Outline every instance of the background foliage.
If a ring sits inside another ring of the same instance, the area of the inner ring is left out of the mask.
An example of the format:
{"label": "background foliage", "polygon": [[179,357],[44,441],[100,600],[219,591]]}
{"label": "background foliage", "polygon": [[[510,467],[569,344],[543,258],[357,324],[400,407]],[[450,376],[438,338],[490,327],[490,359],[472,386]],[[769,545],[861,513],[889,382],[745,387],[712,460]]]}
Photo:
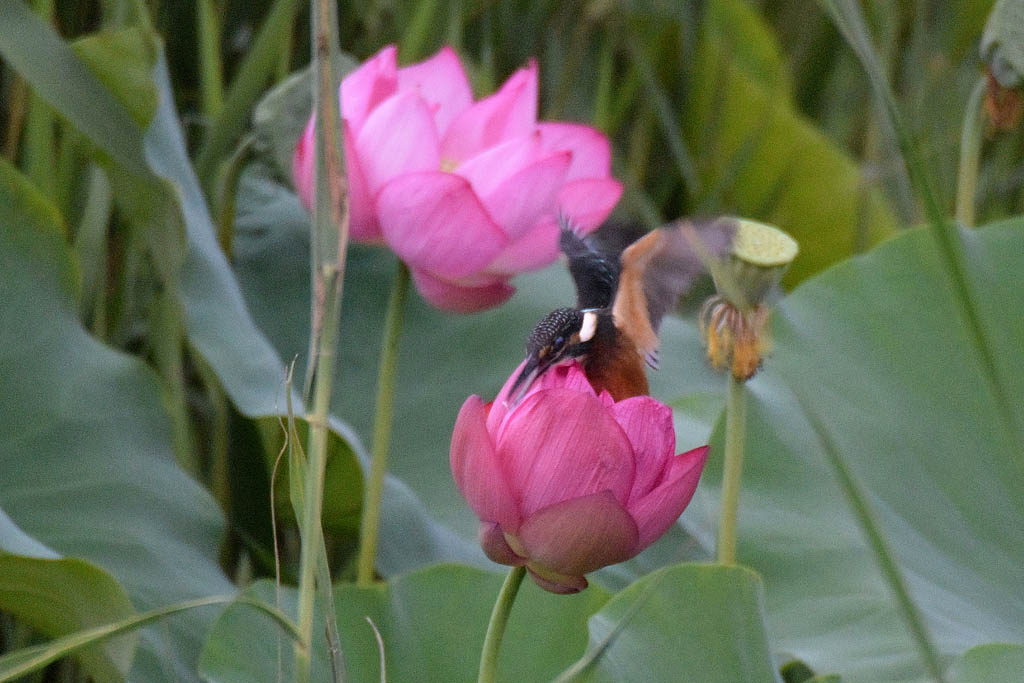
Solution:
{"label": "background foliage", "polygon": [[[678,527],[639,558],[599,572],[584,595],[559,599],[527,587],[513,616],[500,674],[507,679],[677,680],[681,669],[704,681],[800,681],[835,673],[845,681],[1018,681],[1024,645],[1024,420],[1024,321],[1018,282],[1024,260],[1024,133],[984,127],[976,192],[976,229],[958,233],[963,277],[952,274],[919,179],[925,176],[942,215],[954,213],[962,127],[980,74],[979,43],[993,2],[837,3],[732,0],[472,3],[403,1],[339,4],[342,48],[358,61],[394,41],[405,64],[450,43],[462,54],[478,94],[489,92],[531,55],[541,62],[541,116],[592,122],[613,139],[615,173],[628,187],[616,217],[652,226],[681,215],[739,214],[777,224],[802,244],[775,317],[774,354],[751,386],[747,464],[740,518],[740,568],[700,564],[711,557],[718,506],[722,380],[705,367],[692,313],[667,320],[652,393],[675,407],[679,451],[712,440],[712,456],[699,493]],[[276,596],[271,512],[277,512],[283,584],[295,582],[299,543],[282,471],[272,494],[288,361],[302,377],[309,330],[309,219],[288,181],[289,150],[309,112],[309,11],[294,0],[178,3],[0,0],[0,652],[6,653],[186,600],[241,591],[290,612],[295,594],[286,584]],[[467,394],[493,395],[520,359],[525,334],[546,311],[571,302],[571,285],[561,265],[517,279],[517,295],[502,308],[473,316],[445,316],[415,298],[407,306],[399,363],[395,431],[377,569],[384,581],[370,590],[350,586],[382,319],[394,257],[380,249],[355,245],[349,252],[324,521],[346,662],[352,680],[378,680],[378,645],[364,614],[380,629],[391,679],[470,680],[499,577],[475,544],[475,520],[453,488],[446,457],[453,418]],[[241,603],[190,610],[59,660],[36,677],[107,680],[272,680],[282,631],[266,616]],[[903,119],[895,122],[874,99],[887,82]],[[879,67],[867,73],[848,42],[860,39]],[[0,656],[0,678],[16,670],[17,655]],[[865,20],[838,29],[833,15]]]}

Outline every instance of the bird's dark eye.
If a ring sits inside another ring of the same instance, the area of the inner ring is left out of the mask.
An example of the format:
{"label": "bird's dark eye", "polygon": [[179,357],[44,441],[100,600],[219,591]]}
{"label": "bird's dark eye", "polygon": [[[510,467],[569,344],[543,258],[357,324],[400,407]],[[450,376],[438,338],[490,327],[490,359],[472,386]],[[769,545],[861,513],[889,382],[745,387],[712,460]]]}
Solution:
{"label": "bird's dark eye", "polygon": [[557,348],[563,346],[565,342],[565,338],[563,336],[559,336],[553,341],[553,346]]}

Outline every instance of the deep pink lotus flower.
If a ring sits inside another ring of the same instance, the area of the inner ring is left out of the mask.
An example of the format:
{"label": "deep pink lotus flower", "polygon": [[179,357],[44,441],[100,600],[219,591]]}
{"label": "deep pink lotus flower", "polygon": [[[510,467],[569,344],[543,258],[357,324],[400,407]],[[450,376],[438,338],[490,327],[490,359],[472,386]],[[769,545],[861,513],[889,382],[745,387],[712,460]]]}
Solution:
{"label": "deep pink lotus flower", "polygon": [[539,378],[517,405],[510,407],[504,402],[517,370],[493,403],[485,404],[475,395],[466,400],[457,418],[449,456],[456,485],[481,521],[480,540],[487,557],[502,564],[526,567],[539,586],[556,593],[574,593],[588,586],[584,575],[603,566],[627,560],[654,542],[675,522],[694,494],[708,452],[706,446],[675,456],[675,435],[670,408],[646,395],[615,402],[606,391],[597,396],[577,363],[553,368]]}
{"label": "deep pink lotus flower", "polygon": [[[426,61],[397,69],[395,46],[387,46],[345,78],[341,85],[341,110],[350,193],[351,237],[359,242],[384,243],[409,265],[418,290],[430,303],[444,310],[470,312],[494,306],[509,298],[515,289],[507,282],[514,274],[546,265],[557,257],[557,214],[563,211],[584,234],[595,229],[609,214],[621,195],[622,185],[610,176],[610,146],[600,131],[580,124],[537,122],[538,74],[534,60],[511,76],[497,92],[476,102],[457,54],[448,46]],[[311,207],[314,163],[312,118],[297,146],[293,160],[294,184],[307,208]]]}

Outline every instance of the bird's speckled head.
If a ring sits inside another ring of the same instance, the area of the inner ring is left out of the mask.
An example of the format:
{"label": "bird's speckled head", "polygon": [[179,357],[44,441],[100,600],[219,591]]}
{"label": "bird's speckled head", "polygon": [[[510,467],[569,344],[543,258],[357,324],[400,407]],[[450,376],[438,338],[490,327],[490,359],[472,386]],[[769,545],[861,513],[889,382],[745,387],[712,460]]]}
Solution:
{"label": "bird's speckled head", "polygon": [[553,311],[543,318],[532,331],[527,341],[527,362],[509,392],[509,397],[513,402],[518,401],[534,381],[548,369],[564,361],[581,358],[586,355],[597,330],[599,313],[595,310],[580,310],[568,308],[561,308]]}

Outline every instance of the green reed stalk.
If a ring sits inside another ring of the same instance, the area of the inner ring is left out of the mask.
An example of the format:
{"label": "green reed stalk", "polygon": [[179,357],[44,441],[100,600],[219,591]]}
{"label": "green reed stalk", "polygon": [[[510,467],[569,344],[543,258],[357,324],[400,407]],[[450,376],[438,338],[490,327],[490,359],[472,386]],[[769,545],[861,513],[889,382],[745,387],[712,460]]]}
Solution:
{"label": "green reed stalk", "polygon": [[[295,680],[304,683],[309,680],[312,650],[314,605],[318,580],[325,600],[330,598],[330,574],[326,564],[321,521],[327,453],[329,409],[335,371],[349,225],[347,188],[342,151],[338,94],[340,81],[334,67],[339,56],[337,7],[333,0],[311,0],[312,57],[314,74],[314,99],[317,115],[315,138],[316,155],[315,196],[311,242],[313,346],[310,363],[315,367],[307,465],[302,492],[302,523],[298,607],[298,627],[300,636],[295,646]],[[333,605],[324,604],[329,613]]]}
{"label": "green reed stalk", "polygon": [[729,371],[726,410],[722,504],[717,547],[717,561],[723,564],[734,564],[736,559],[738,505],[744,452],[745,422],[745,382],[737,379]]}
{"label": "green reed stalk", "polygon": [[400,260],[387,307],[385,327],[380,354],[370,475],[362,515],[357,577],[357,586],[364,587],[372,586],[379,527],[380,509],[387,464],[392,422],[394,385],[397,364],[398,346],[409,282],[409,269]]}

